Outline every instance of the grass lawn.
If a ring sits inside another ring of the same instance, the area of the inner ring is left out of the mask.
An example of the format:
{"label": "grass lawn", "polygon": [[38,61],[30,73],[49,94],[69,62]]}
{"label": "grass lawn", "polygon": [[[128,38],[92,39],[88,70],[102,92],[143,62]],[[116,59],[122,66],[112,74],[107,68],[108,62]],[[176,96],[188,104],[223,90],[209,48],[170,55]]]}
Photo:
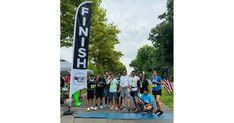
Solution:
{"label": "grass lawn", "polygon": [[173,110],[173,98],[174,94],[168,94],[168,93],[163,87],[162,91],[162,95],[161,98],[162,102],[166,105],[172,110]]}

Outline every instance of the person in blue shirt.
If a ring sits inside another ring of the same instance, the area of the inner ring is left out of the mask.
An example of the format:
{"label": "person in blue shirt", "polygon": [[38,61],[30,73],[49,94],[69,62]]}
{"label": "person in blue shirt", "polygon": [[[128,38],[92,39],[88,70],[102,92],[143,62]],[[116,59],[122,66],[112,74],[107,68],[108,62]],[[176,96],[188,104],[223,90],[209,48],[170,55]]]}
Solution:
{"label": "person in blue shirt", "polygon": [[161,116],[165,114],[163,112],[162,109],[162,105],[160,99],[161,94],[162,96],[162,90],[161,85],[163,85],[163,81],[161,77],[158,75],[158,71],[153,71],[153,75],[151,80],[152,84],[152,94],[153,94],[156,101],[157,108],[158,108],[156,112],[155,113],[159,115],[157,116]]}
{"label": "person in blue shirt", "polygon": [[[139,95],[138,94],[138,99],[136,101],[139,106],[140,110],[147,111],[154,111],[152,110],[156,108],[153,97],[152,95],[148,93],[148,91],[149,93],[148,88],[144,88],[144,93]],[[137,112],[136,110],[135,113]]]}

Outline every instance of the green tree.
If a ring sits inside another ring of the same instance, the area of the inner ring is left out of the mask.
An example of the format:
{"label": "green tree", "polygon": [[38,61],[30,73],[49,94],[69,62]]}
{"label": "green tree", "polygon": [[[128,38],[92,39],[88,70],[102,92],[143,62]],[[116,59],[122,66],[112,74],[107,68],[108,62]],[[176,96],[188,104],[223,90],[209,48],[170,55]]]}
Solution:
{"label": "green tree", "polygon": [[[88,68],[94,70],[95,73],[103,73],[104,71],[108,71],[117,72],[125,68],[125,66],[120,62],[120,58],[123,54],[119,51],[115,51],[114,46],[119,43],[118,38],[117,36],[120,32],[117,27],[117,26],[112,23],[109,24],[107,23],[106,14],[105,10],[100,7],[101,0],[92,0],[93,4],[92,8],[91,25],[90,29],[89,52],[89,61]],[[72,44],[73,30],[74,26],[74,22],[75,12],[78,5],[85,0],[61,0],[61,40],[61,47],[70,47]]]}
{"label": "green tree", "polygon": [[134,68],[135,70],[140,71],[146,71],[152,69],[152,66],[156,66],[156,60],[153,58],[155,58],[156,48],[153,47],[148,45],[143,46],[142,48],[138,49],[138,50],[137,54],[136,59],[133,60],[130,64],[130,66]]}
{"label": "green tree", "polygon": [[154,46],[157,50],[158,54],[157,54],[160,59],[159,59],[162,64],[162,65],[173,66],[173,0],[168,0],[167,3],[167,12],[164,13],[158,17],[159,19],[163,20],[162,22],[152,29],[149,35],[149,38],[147,39],[151,40]]}
{"label": "green tree", "polygon": [[173,80],[173,0],[168,0],[167,3],[167,11],[157,17],[163,21],[157,25],[153,28],[151,30],[148,40],[151,40],[153,44],[153,47],[149,46],[144,46],[138,50],[137,58],[133,60],[130,65],[131,66],[136,70],[142,71],[144,70],[148,70],[148,71],[159,68],[165,67],[169,68],[169,78],[172,82]]}
{"label": "green tree", "polygon": [[169,78],[172,82],[173,80],[173,41],[174,43],[173,38],[173,0],[167,0],[167,11],[158,17],[159,19],[163,20],[162,22],[152,29],[149,35],[149,37],[148,39],[152,41],[153,45],[156,49],[156,57],[158,57],[158,61],[156,62],[160,63],[158,67],[168,67],[169,69]]}

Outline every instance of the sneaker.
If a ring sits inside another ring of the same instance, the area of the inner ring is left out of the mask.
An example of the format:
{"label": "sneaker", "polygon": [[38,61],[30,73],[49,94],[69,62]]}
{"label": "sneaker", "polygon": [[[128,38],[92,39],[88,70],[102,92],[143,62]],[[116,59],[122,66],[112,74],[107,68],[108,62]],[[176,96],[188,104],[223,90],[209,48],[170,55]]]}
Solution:
{"label": "sneaker", "polygon": [[110,105],[105,106],[108,108],[110,108]]}
{"label": "sneaker", "polygon": [[90,108],[87,108],[88,113],[90,110]]}
{"label": "sneaker", "polygon": [[128,112],[132,111],[131,110],[130,106],[129,108],[128,106]]}
{"label": "sneaker", "polygon": [[101,104],[100,109],[103,110],[103,106]]}
{"label": "sneaker", "polygon": [[158,114],[158,117],[160,117],[166,114],[163,113],[163,111],[159,111],[161,112]]}
{"label": "sneaker", "polygon": [[92,109],[96,111],[97,110],[97,106],[96,106]]}
{"label": "sneaker", "polygon": [[158,115],[160,112],[160,110],[158,108],[157,111],[154,113]]}
{"label": "sneaker", "polygon": [[94,107],[90,107],[91,110],[94,110]]}
{"label": "sneaker", "polygon": [[107,107],[106,103],[105,105],[104,103],[103,108],[106,109]]}
{"label": "sneaker", "polygon": [[127,109],[125,107],[121,107],[120,111],[123,111]]}

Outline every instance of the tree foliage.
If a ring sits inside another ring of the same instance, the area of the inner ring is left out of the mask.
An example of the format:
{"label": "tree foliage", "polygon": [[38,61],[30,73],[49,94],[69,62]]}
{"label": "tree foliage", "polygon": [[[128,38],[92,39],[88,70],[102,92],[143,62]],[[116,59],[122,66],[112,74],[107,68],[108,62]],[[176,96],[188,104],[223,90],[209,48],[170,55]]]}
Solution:
{"label": "tree foliage", "polygon": [[130,65],[132,67],[137,71],[143,71],[148,70],[152,68],[152,66],[156,66],[156,59],[153,58],[155,58],[156,48],[153,47],[148,45],[143,46],[142,48],[138,49],[138,50],[137,54],[136,59],[133,60]]}
{"label": "tree foliage", "polygon": [[[117,73],[127,68],[120,62],[120,58],[123,54],[119,51],[116,51],[114,48],[115,45],[119,43],[118,38],[117,36],[120,32],[117,27],[117,26],[112,23],[107,23],[106,14],[105,10],[100,7],[101,0],[92,0],[93,3],[92,10],[91,22],[89,42],[89,62],[88,68],[94,70],[95,73],[102,73],[105,71],[110,71],[114,73]],[[72,45],[72,41],[74,24],[74,20],[76,7],[85,0],[61,0],[61,40],[61,47],[69,47]]]}
{"label": "tree foliage", "polygon": [[157,17],[161,20],[163,21],[151,29],[148,40],[152,41],[153,45],[153,47],[149,46],[144,46],[138,50],[137,58],[133,60],[130,65],[131,66],[136,70],[144,71],[151,70],[158,68],[167,67],[169,68],[169,76],[172,81],[173,77],[173,0],[168,0],[167,3],[167,11]]}
{"label": "tree foliage", "polygon": [[152,29],[149,35],[149,38],[147,39],[151,40],[154,46],[157,50],[157,55],[160,59],[159,58],[159,62],[164,63],[161,65],[173,66],[173,0],[168,0],[167,3],[167,12],[164,13],[158,17],[159,19],[163,20],[162,22]]}

